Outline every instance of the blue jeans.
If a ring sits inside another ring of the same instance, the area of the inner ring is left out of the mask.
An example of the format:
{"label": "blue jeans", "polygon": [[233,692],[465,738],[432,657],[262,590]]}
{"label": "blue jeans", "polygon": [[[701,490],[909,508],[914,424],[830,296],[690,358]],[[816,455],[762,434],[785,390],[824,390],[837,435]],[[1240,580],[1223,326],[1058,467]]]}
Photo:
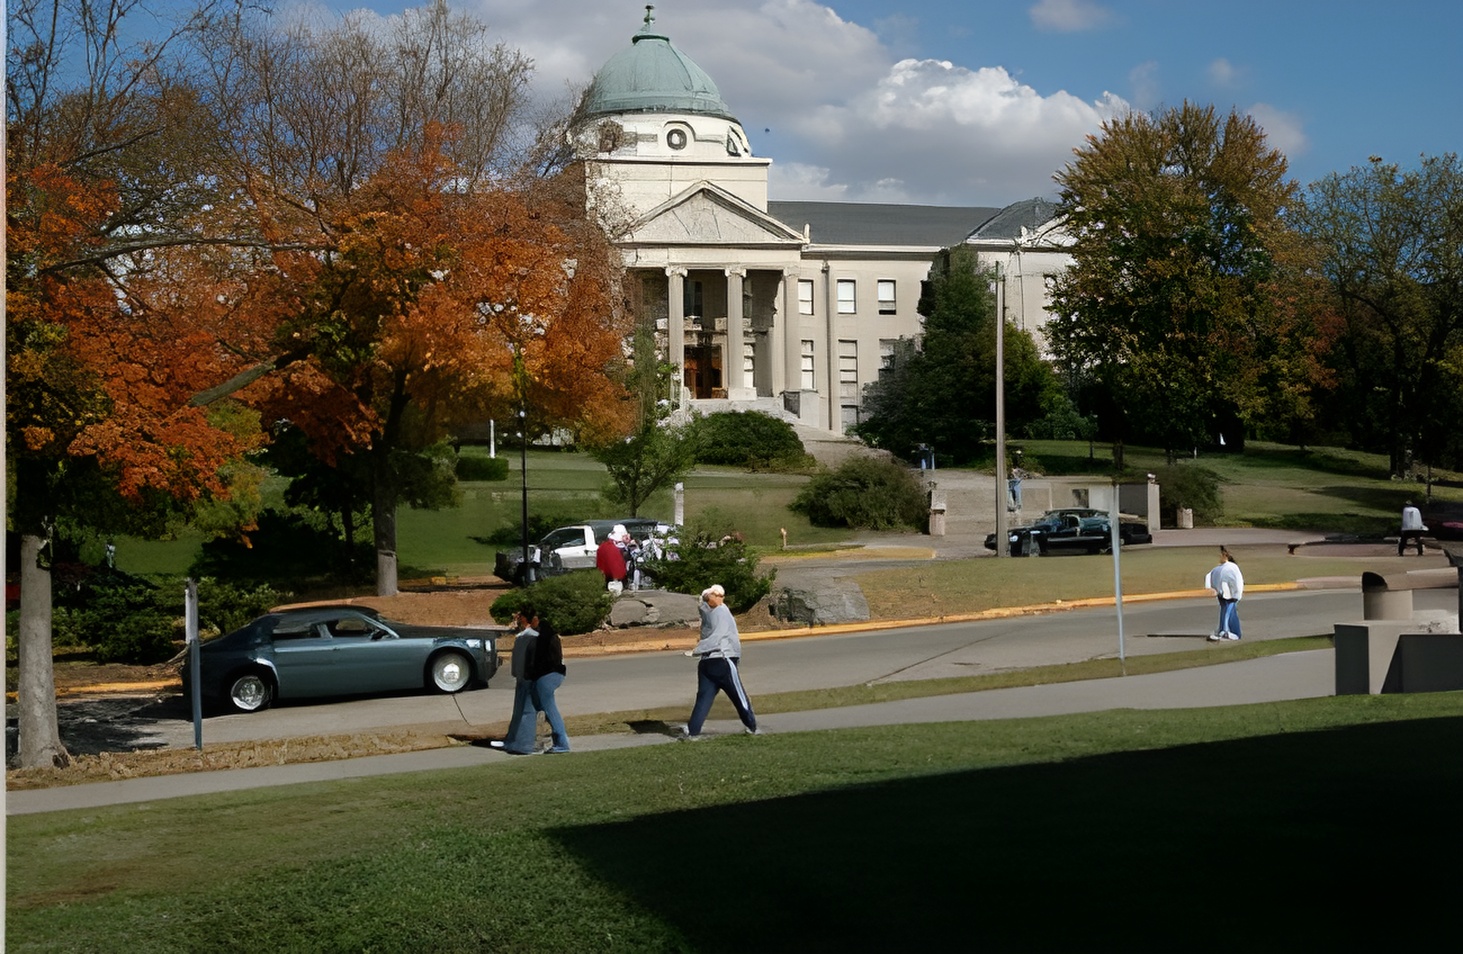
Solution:
{"label": "blue jeans", "polygon": [[1219,632],[1231,634],[1236,637],[1242,637],[1241,626],[1237,610],[1237,600],[1226,600],[1221,597],[1219,601]]}
{"label": "blue jeans", "polygon": [[554,750],[568,751],[570,747],[569,741],[560,712],[556,704],[555,693],[565,679],[565,675],[553,671],[532,682],[531,694],[533,703],[545,716],[551,729]]}
{"label": "blue jeans", "polygon": [[726,692],[744,725],[750,730],[755,731],[757,725],[755,716],[741,683],[737,664],[740,660],[718,657],[703,657],[698,664],[698,691],[692,714],[687,725],[687,733],[692,736],[699,735],[718,691]]}
{"label": "blue jeans", "polygon": [[516,679],[513,711],[504,745],[506,751],[516,754],[528,754],[535,751],[538,709],[535,703],[531,682],[523,679]]}

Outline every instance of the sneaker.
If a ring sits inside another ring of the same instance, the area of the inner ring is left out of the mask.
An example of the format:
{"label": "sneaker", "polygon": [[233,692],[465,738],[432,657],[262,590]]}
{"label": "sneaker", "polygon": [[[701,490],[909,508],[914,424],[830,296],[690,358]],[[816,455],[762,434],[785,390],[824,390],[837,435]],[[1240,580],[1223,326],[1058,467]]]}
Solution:
{"label": "sneaker", "polygon": [[567,746],[553,746],[546,750],[547,754],[561,754],[568,753],[572,750]]}
{"label": "sneaker", "polygon": [[1223,637],[1218,633],[1212,633],[1207,637],[1207,641],[1212,642],[1220,641]]}
{"label": "sneaker", "polygon": [[507,746],[504,740],[493,739],[489,741],[489,746],[494,749],[503,750]]}
{"label": "sneaker", "polygon": [[683,727],[677,738],[679,741],[700,741],[704,736],[700,734],[692,734]]}
{"label": "sneaker", "polygon": [[1232,634],[1225,634],[1224,638],[1231,641],[1237,641],[1241,639],[1240,635]]}
{"label": "sneaker", "polygon": [[746,728],[745,733],[749,735],[762,735],[763,733],[760,729],[755,727],[753,728]]}

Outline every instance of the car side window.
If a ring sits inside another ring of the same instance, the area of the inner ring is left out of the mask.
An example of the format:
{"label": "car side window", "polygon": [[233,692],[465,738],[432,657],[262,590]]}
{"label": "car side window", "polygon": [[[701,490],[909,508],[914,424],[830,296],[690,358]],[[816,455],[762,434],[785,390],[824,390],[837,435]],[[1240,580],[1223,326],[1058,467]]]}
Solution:
{"label": "car side window", "polygon": [[547,549],[555,550],[567,545],[583,542],[583,532],[577,528],[554,531],[544,539],[543,544]]}
{"label": "car side window", "polygon": [[320,635],[312,625],[296,625],[296,626],[276,628],[272,634],[274,641],[289,640],[298,640],[316,638]]}

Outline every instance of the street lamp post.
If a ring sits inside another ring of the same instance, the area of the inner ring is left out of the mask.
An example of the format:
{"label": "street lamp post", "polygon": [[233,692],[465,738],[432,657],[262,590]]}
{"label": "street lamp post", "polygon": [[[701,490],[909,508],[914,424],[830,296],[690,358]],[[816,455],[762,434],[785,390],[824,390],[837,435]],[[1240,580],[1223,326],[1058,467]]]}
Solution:
{"label": "street lamp post", "polygon": [[528,509],[528,488],[526,464],[527,437],[526,418],[526,408],[521,404],[518,412],[519,426],[519,435],[521,440],[520,453],[521,488],[521,527],[523,582],[525,586],[534,582],[536,578],[530,561]]}

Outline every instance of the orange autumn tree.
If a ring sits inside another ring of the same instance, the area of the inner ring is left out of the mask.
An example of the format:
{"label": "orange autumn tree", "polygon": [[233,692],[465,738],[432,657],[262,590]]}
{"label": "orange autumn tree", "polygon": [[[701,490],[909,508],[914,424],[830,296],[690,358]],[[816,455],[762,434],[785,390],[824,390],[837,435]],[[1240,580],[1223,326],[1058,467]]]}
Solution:
{"label": "orange autumn tree", "polygon": [[465,189],[435,130],[424,149],[400,152],[334,208],[321,212],[319,232],[329,238],[321,251],[297,254],[282,268],[298,281],[292,299],[297,310],[279,326],[274,348],[307,356],[252,384],[247,391],[271,419],[287,419],[307,434],[313,453],[329,463],[346,454],[368,460],[378,594],[396,592],[396,514],[399,504],[424,502],[412,476],[431,466],[421,455],[463,425],[480,422],[524,401],[538,430],[560,427],[595,436],[623,427],[624,318],[616,305],[618,254],[567,205],[536,191],[533,183]]}
{"label": "orange autumn tree", "polygon": [[[111,182],[79,180],[51,162],[10,174],[7,227],[7,450],[15,480],[14,527],[22,538],[20,646],[22,713],[22,765],[66,764],[67,756],[55,728],[51,667],[51,586],[44,553],[55,521],[67,517],[101,530],[136,529],[165,509],[230,494],[226,468],[258,442],[256,419],[231,405],[207,409],[189,406],[190,395],[220,377],[229,352],[218,347],[217,330],[192,320],[189,313],[154,310],[119,263],[107,224],[118,211],[118,194]],[[121,506],[105,505],[115,494]]]}
{"label": "orange autumn tree", "polygon": [[131,23],[148,12],[142,4],[92,4],[69,0],[19,0],[8,5],[6,277],[7,450],[14,493],[9,521],[21,540],[19,650],[20,762],[27,767],[63,764],[69,759],[57,731],[51,661],[51,583],[47,547],[58,525],[87,530],[152,529],[163,514],[224,496],[230,489],[230,468],[256,440],[252,417],[236,405],[191,406],[193,389],[223,374],[239,358],[227,344],[230,326],[219,341],[187,322],[191,310],[170,311],[181,320],[169,323],[149,300],[159,267],[193,249],[233,242],[231,198],[209,171],[218,167],[218,133],[174,50],[197,32],[199,18],[182,15],[172,27],[150,19],[152,35],[140,40]]}

